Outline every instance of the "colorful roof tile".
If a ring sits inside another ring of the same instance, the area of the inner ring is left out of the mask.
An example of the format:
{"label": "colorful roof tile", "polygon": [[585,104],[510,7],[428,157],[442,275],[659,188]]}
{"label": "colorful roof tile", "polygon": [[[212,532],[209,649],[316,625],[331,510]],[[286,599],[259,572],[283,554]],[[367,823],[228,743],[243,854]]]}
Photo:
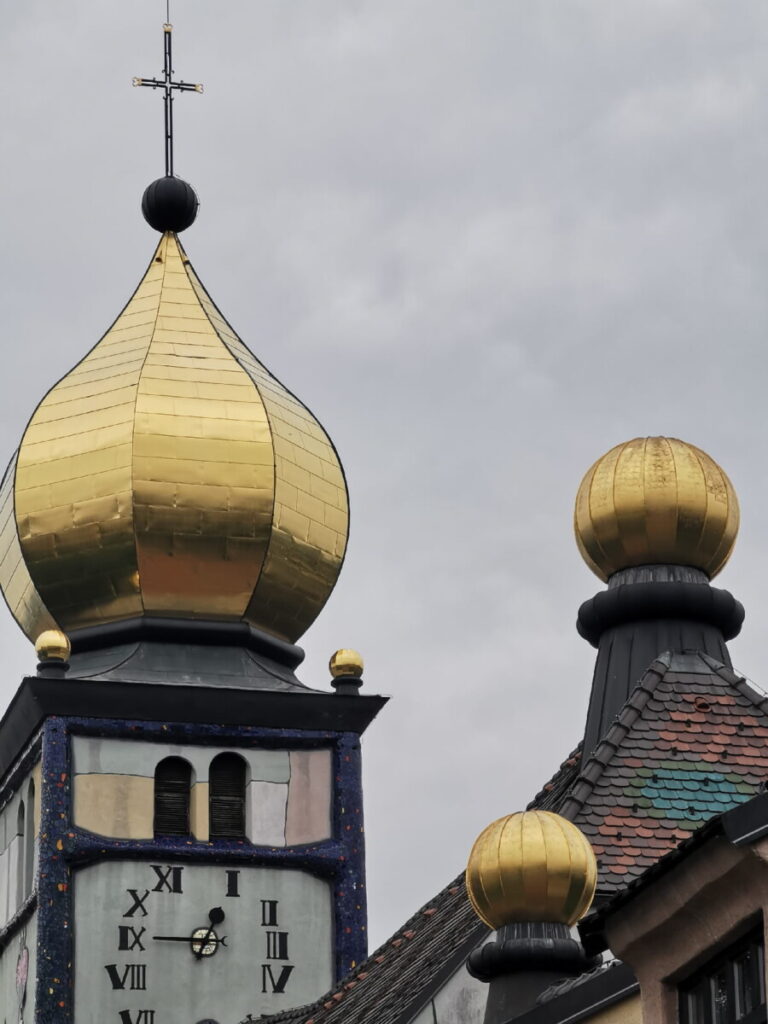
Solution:
{"label": "colorful roof tile", "polygon": [[653,663],[559,805],[558,811],[580,826],[592,843],[600,866],[599,891],[606,894],[621,889],[710,818],[756,795],[768,779],[768,701],[735,673],[702,653],[664,654]]}

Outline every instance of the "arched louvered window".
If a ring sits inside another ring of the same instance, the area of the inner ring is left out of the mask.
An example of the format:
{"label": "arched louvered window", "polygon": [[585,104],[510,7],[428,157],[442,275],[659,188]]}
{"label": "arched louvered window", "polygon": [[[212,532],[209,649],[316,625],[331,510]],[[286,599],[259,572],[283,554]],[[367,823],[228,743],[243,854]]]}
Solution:
{"label": "arched louvered window", "polygon": [[156,837],[163,836],[188,835],[190,831],[190,810],[191,766],[186,760],[178,757],[167,757],[156,766],[154,793],[154,833]]}
{"label": "arched louvered window", "polygon": [[209,776],[210,810],[210,838],[245,838],[245,806],[246,764],[243,758],[234,753],[224,753],[217,756],[211,763]]}

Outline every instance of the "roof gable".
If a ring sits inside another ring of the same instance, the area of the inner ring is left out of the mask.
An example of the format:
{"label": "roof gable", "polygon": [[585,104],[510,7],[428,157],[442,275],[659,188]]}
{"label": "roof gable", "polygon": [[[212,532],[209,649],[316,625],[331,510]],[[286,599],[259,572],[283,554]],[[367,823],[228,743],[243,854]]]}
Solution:
{"label": "roof gable", "polygon": [[599,862],[599,891],[608,895],[625,886],[709,819],[754,796],[768,778],[768,712],[766,700],[730,670],[702,653],[664,654],[651,665],[560,806],[560,812],[581,827],[592,843]]}

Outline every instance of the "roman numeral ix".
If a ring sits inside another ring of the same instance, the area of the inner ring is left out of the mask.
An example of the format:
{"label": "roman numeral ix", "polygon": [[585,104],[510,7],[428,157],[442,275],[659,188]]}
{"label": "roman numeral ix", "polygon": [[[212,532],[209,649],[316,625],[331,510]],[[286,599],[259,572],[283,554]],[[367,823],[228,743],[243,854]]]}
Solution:
{"label": "roman numeral ix", "polygon": [[141,951],[145,951],[145,947],[142,942],[142,938],[147,929],[143,927],[138,930],[130,926],[118,925],[119,934],[118,949],[122,951],[130,951],[136,948]]}

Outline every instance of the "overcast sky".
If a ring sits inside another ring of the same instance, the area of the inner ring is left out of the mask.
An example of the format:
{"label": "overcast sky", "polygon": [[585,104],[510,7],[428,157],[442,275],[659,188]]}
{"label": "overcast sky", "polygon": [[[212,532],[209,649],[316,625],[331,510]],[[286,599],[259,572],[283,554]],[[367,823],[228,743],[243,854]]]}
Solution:
{"label": "overcast sky", "polygon": [[[724,466],[742,499],[742,530],[734,557],[718,581],[746,604],[747,624],[731,650],[738,669],[768,685],[765,643],[768,492],[766,388],[768,213],[768,7],[763,0],[566,0],[172,0],[176,73],[206,88],[176,102],[177,172],[195,185],[203,202],[197,222],[182,239],[206,287],[248,345],[321,419],[340,451],[351,491],[352,529],[347,561],[329,606],[305,638],[307,684],[327,686],[327,658],[339,646],[357,647],[366,658],[366,689],[393,697],[365,738],[371,937],[380,941],[462,868],[475,835],[494,817],[522,808],[580,738],[595,653],[574,632],[576,608],[601,586],[582,563],[572,539],[572,502],[582,474],[608,447],[637,435],[667,433],[697,443]],[[162,69],[163,0],[0,0],[0,148],[0,306],[4,370],[0,377],[0,458],[7,462],[38,399],[102,334],[132,292],[157,240],[138,212],[143,187],[163,172],[160,94],[130,88],[132,75],[155,76]],[[0,608],[3,704],[35,661],[31,647]]]}

